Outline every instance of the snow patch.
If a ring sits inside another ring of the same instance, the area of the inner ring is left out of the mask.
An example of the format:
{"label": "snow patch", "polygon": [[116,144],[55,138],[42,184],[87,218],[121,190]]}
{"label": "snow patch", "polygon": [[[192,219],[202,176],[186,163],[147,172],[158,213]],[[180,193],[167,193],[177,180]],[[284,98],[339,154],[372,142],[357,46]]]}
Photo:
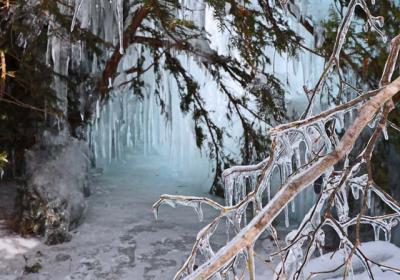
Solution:
{"label": "snow patch", "polygon": [[[342,264],[346,255],[342,249],[336,252],[325,254],[317,258],[311,260],[306,266],[304,270],[304,275],[307,277],[312,272],[320,272],[333,270],[339,268],[333,272],[321,274],[313,277],[312,279],[316,279],[320,280],[327,279],[343,279],[343,267],[337,268]],[[400,267],[400,260],[398,257],[400,254],[400,248],[391,243],[382,241],[362,243],[359,248],[368,258],[378,263],[390,266],[396,268]],[[354,273],[354,279],[370,279],[364,270],[363,266],[357,257],[352,257],[352,265]],[[371,265],[375,279],[389,279],[393,280],[400,279],[400,275],[394,273],[389,271],[384,272],[375,265]]]}

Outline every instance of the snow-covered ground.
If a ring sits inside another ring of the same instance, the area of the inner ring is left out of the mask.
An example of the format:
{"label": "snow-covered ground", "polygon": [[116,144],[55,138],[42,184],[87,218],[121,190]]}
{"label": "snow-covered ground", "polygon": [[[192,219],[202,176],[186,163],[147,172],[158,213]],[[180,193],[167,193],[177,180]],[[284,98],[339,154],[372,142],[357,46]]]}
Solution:
{"label": "snow-covered ground", "polygon": [[[205,223],[198,222],[196,213],[192,209],[180,207],[176,209],[165,206],[160,209],[158,222],[154,218],[151,207],[162,193],[177,194],[208,195],[200,192],[202,182],[194,182],[189,178],[179,178],[169,170],[169,163],[158,156],[143,156],[139,153],[126,154],[126,160],[113,164],[111,168],[98,176],[93,176],[92,183],[95,189],[88,202],[89,206],[81,225],[73,233],[73,237],[71,242],[49,247],[35,239],[23,238],[0,231],[0,268],[0,279],[47,279],[51,280],[68,279],[171,279],[184,261],[193,244],[197,232]],[[204,221],[208,221],[217,213],[209,209],[204,209]],[[25,267],[33,269],[40,266],[37,273],[26,273]]]}
{"label": "snow-covered ground", "polygon": [[[73,237],[71,242],[49,247],[41,244],[36,238],[22,238],[0,230],[0,280],[11,280],[18,279],[43,280],[74,279],[81,280],[108,279],[129,280],[172,279],[190,250],[197,232],[205,224],[199,222],[195,213],[191,208],[177,208],[161,207],[159,214],[159,220],[155,221],[150,206],[164,193],[175,194],[208,195],[198,190],[204,189],[201,182],[194,182],[192,178],[180,178],[169,169],[169,162],[156,155],[144,157],[140,152],[127,154],[125,160],[118,163],[114,163],[110,169],[99,175],[92,178],[92,183],[95,189],[93,194],[89,199],[89,207],[81,224],[73,233]],[[368,255],[377,260],[393,266],[400,265],[400,249],[390,244],[379,242],[365,246]],[[256,259],[260,279],[272,279],[272,264],[265,262],[259,249],[259,253]],[[329,255],[311,262],[309,270],[329,268],[331,263]],[[392,273],[377,273],[377,279],[399,279]],[[209,221],[216,213],[209,209],[204,208],[204,222]],[[215,246],[224,244],[225,237],[217,234]],[[260,243],[265,248],[274,246],[268,238]],[[341,276],[339,272],[320,279],[327,279]],[[355,279],[367,279],[364,273]],[[37,273],[27,273],[37,269]]]}
{"label": "snow-covered ground", "polygon": [[[318,258],[311,260],[305,269],[305,274],[308,275],[312,272],[318,271],[327,273],[321,274],[311,279],[316,279],[320,280],[325,279],[333,279],[338,280],[343,278],[344,267],[339,267],[343,262],[344,257],[343,250],[341,250],[333,254],[332,253],[326,254]],[[374,242],[363,243],[360,247],[360,249],[364,254],[367,257],[378,263],[395,268],[400,268],[400,249],[394,245],[390,243],[382,241],[378,241]],[[398,275],[393,272],[388,271],[384,272],[375,265],[370,264],[371,266],[371,270],[375,279],[382,280],[396,280],[400,279],[400,275]],[[352,263],[353,272],[356,274],[354,278],[358,280],[369,279],[367,272],[363,268],[362,263],[355,256]]]}

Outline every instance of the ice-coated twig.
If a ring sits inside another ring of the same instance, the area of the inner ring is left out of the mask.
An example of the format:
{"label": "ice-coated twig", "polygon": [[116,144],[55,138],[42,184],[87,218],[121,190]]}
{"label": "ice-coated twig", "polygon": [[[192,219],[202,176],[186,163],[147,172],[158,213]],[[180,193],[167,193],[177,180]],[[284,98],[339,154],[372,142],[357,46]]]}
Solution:
{"label": "ice-coated twig", "polygon": [[[218,210],[225,211],[223,210],[227,209],[218,203],[208,198],[202,197],[187,196],[173,195],[168,195],[166,194],[161,196],[159,200],[155,203],[153,204],[152,208],[154,212],[156,219],[158,218],[158,210],[161,205],[166,204],[170,205],[170,206],[174,207],[178,204],[179,205],[192,207],[196,209],[201,209],[201,204],[206,204]],[[201,210],[195,210],[197,211],[195,212],[199,211]]]}
{"label": "ice-coated twig", "polygon": [[[227,222],[233,225],[237,232],[240,230],[240,222],[249,202],[245,201],[233,206],[223,206],[216,202],[208,198],[188,196],[170,195],[162,195],[160,199],[153,205],[153,210],[157,219],[158,210],[161,205],[166,204],[172,207],[179,205],[193,207],[198,214],[201,221],[202,219],[202,215],[201,204],[206,204],[221,212],[210,224],[209,224],[202,228],[197,237],[190,256],[177,273],[174,279],[181,279],[186,275],[191,273],[195,264],[197,254],[199,252],[209,260],[214,254],[210,244],[210,238],[223,219],[227,220]],[[226,265],[224,270],[228,271],[236,263],[233,261]],[[223,273],[221,272],[217,277],[222,277]],[[248,255],[253,251],[248,251]]]}
{"label": "ice-coated twig", "polygon": [[352,21],[354,17],[354,13],[357,6],[359,6],[363,9],[367,16],[367,22],[371,28],[383,37],[386,42],[386,37],[380,29],[382,27],[381,22],[383,25],[383,17],[373,17],[370,12],[364,0],[351,0],[347,8],[347,12],[342,20],[338,30],[332,54],[331,55],[321,76],[313,90],[308,91],[309,97],[309,103],[303,115],[302,114],[302,119],[309,117],[312,113],[316,95],[319,94],[327,77],[333,66],[336,66],[339,76],[342,76],[342,71],[339,64],[340,58],[340,54],[349,30]]}
{"label": "ice-coated twig", "polygon": [[377,94],[380,90],[381,89],[375,90],[363,94],[356,98],[346,103],[337,106],[331,109],[324,111],[319,114],[306,119],[302,120],[295,121],[287,124],[279,125],[275,127],[270,129],[269,133],[271,134],[280,133],[286,131],[292,130],[309,124],[313,124],[318,121],[331,118],[338,114],[342,113],[342,114],[347,112],[355,108],[357,109],[362,106],[362,103],[366,100]]}

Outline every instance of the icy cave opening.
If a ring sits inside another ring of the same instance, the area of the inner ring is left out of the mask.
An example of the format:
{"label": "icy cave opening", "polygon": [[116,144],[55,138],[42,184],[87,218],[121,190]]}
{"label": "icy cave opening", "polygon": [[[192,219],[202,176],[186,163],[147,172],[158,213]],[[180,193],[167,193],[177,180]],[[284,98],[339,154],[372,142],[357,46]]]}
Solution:
{"label": "icy cave opening", "polygon": [[[151,68],[142,77],[144,84],[142,91],[138,92],[123,85],[135,75],[128,72],[141,58],[145,57],[143,68],[149,68],[153,61],[151,53],[134,45],[120,51],[124,56],[118,66],[118,76],[109,82],[110,98],[104,102],[97,101],[92,120],[86,131],[93,158],[92,165],[106,170],[113,161],[123,160],[128,151],[135,151],[146,156],[158,155],[162,161],[166,162],[168,167],[165,171],[185,180],[189,177],[198,186],[198,191],[205,193],[210,190],[215,170],[215,162],[211,159],[206,144],[200,150],[196,143],[195,125],[191,114],[183,113],[180,107],[179,86],[171,74],[158,75]],[[300,52],[296,59],[290,58],[288,54],[278,53],[271,46],[265,52],[273,53],[271,64],[266,66],[268,71],[283,82],[286,91],[283,102],[290,119],[296,119],[304,110],[308,100],[303,92],[303,86],[312,87],[317,81],[324,66],[324,59],[307,52]],[[241,162],[240,143],[243,132],[238,116],[233,116],[234,119],[228,120],[225,114],[226,107],[229,101],[207,71],[204,70],[198,58],[194,58],[179,52],[173,53],[182,65],[187,66],[191,75],[198,81],[200,94],[204,100],[208,111],[217,125],[223,128],[231,136],[224,139],[225,152],[238,162]],[[194,20],[207,34],[207,40],[198,40],[193,43],[201,50],[212,50],[221,55],[238,57],[237,51],[230,47],[229,32],[220,32],[212,9],[200,1],[185,1],[184,5],[189,9],[178,16]],[[307,15],[316,25],[328,10],[315,4],[312,9],[305,2],[298,17],[288,16],[289,25],[304,37],[304,44],[311,46],[320,44],[320,34],[310,34],[298,21],[299,17]],[[309,188],[294,201],[290,218],[295,224],[299,222],[315,199],[315,192]],[[235,96],[245,96],[246,89],[224,72],[225,85],[230,89],[235,89]],[[86,8],[79,5],[90,5],[84,1],[80,1],[74,16],[80,18],[83,26],[88,25],[89,15]],[[276,190],[280,183],[281,170],[276,170],[272,180]],[[319,111],[327,107],[327,100],[321,100],[314,110]],[[98,63],[95,55],[91,69],[97,69]],[[106,35],[111,38],[111,30],[106,29]],[[98,25],[96,18],[92,19]]]}

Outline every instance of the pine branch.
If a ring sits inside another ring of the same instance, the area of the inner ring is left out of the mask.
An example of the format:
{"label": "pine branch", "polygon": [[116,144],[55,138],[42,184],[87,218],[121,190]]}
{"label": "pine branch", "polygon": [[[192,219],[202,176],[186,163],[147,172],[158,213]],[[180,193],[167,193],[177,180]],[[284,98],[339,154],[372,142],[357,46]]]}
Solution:
{"label": "pine branch", "polygon": [[[119,51],[120,47],[119,44],[115,49],[113,53],[106,63],[105,67],[102,74],[102,78],[99,83],[97,87],[103,98],[105,98],[108,91],[109,86],[113,81],[116,76],[117,72],[117,68],[119,63],[123,56]],[[130,44],[135,43],[134,35],[145,19],[152,11],[152,8],[150,4],[146,4],[148,5],[144,5],[138,9],[133,17],[131,22],[124,32],[123,37],[123,49],[127,49]]]}

